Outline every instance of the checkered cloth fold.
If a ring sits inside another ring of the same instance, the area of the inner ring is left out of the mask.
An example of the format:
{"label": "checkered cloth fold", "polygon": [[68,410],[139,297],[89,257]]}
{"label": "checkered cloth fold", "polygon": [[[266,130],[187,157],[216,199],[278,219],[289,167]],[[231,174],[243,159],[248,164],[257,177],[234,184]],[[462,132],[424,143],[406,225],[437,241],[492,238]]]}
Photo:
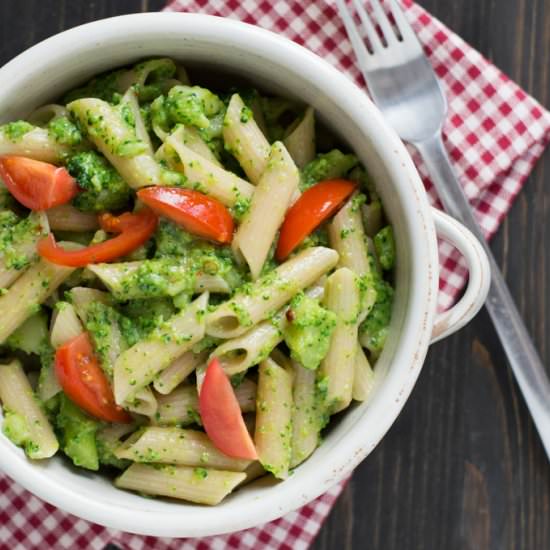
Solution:
{"label": "checkered cloth fold", "polygon": [[[444,85],[449,102],[450,113],[445,130],[446,143],[459,177],[487,237],[495,232],[550,138],[550,114],[476,51],[419,6],[407,0],[402,0],[406,13]],[[309,546],[344,486],[342,482],[308,505],[268,524],[229,535],[195,539],[170,539],[138,536],[109,529],[84,521],[43,502],[0,473],[0,543],[2,548],[29,550],[43,548],[100,549],[109,541],[129,550],[157,550],[180,549],[191,550],[230,549],[301,550]],[[355,63],[355,59],[333,0],[176,0],[167,7],[168,11],[198,12],[234,18],[273,30],[309,48],[341,70],[360,85],[364,84]],[[446,244],[441,243],[440,308],[448,307],[465,282],[466,271],[459,258]],[[411,150],[432,201],[436,204],[436,198],[424,167],[415,152]]]}

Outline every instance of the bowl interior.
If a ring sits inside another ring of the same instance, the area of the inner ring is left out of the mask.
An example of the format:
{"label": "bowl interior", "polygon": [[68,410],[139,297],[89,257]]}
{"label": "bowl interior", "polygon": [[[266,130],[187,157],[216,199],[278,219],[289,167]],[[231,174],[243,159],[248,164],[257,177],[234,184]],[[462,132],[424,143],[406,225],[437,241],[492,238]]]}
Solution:
{"label": "bowl interior", "polygon": [[275,483],[267,491],[262,480],[236,492],[216,508],[148,499],[118,490],[103,476],[77,471],[59,458],[40,464],[27,462],[21,451],[0,436],[0,465],[9,474],[39,496],[75,514],[109,526],[140,533],[173,536],[199,536],[240,529],[268,521],[304,504],[325,491],[344,476],[373,449],[398,414],[416,379],[427,348],[435,303],[437,272],[435,237],[431,217],[422,186],[407,153],[367,98],[341,75],[310,53],[267,32],[245,25],[210,17],[169,14],[148,14],[107,20],[71,30],[36,46],[0,70],[0,122],[24,116],[38,106],[53,101],[69,89],[102,71],[153,56],[166,56],[209,72],[222,71],[244,78],[272,93],[297,98],[314,107],[319,117],[365,164],[373,177],[395,231],[397,244],[396,297],[390,334],[384,351],[376,367],[376,390],[369,402],[353,406],[329,432],[321,447],[285,483]]}

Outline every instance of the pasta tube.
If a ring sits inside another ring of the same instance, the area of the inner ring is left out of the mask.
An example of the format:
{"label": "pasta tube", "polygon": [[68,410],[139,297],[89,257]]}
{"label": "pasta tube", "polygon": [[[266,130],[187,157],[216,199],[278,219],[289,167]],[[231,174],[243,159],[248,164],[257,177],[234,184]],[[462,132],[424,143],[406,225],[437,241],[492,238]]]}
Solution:
{"label": "pasta tube", "polygon": [[282,223],[291,199],[298,188],[300,176],[297,168],[282,142],[275,142],[271,148],[267,164],[254,192],[250,208],[244,217],[233,239],[233,248],[238,255],[242,255],[250,268],[251,274],[255,281],[259,276],[277,232]]}
{"label": "pasta tube", "polygon": [[222,501],[237,485],[246,479],[246,474],[241,472],[234,472],[215,470],[203,468],[193,468],[182,466],[165,466],[142,464],[133,464],[120,476],[115,481],[115,485],[119,488],[132,490],[151,495],[157,495],[186,500],[201,504],[215,505]]}
{"label": "pasta tube", "polygon": [[310,285],[335,266],[338,261],[338,254],[333,250],[323,247],[313,247],[303,251],[279,266],[272,272],[257,281],[244,291],[237,291],[234,297],[221,305],[206,317],[207,333],[212,336],[230,338],[241,335],[254,325],[267,318],[291,299],[297,292]]}
{"label": "pasta tube", "polygon": [[198,365],[203,363],[206,359],[206,353],[195,354],[190,350],[179,357],[169,366],[158,374],[153,383],[155,390],[163,395],[170,394],[187,376],[193,372]]}
{"label": "pasta tube", "polygon": [[166,143],[176,151],[185,175],[190,185],[194,188],[217,199],[225,205],[230,207],[235,205],[240,200],[246,200],[251,198],[255,188],[243,179],[211,162],[188,147],[171,135],[166,139]]}
{"label": "pasta tube", "polygon": [[0,399],[2,403],[4,416],[3,431],[13,442],[24,447],[26,454],[33,459],[41,459],[53,456],[58,449],[59,445],[49,422],[36,400],[29,382],[19,361],[15,360],[5,365],[0,365]]}
{"label": "pasta tube", "polygon": [[89,264],[88,270],[96,275],[117,299],[122,300],[168,296],[175,296],[182,292],[188,292],[192,290],[196,292],[208,291],[222,293],[230,293],[230,286],[221,276],[204,274],[196,275],[192,268],[183,261],[174,261],[170,259],[162,258],[160,259],[144,260],[114,263]]}
{"label": "pasta tube", "polygon": [[358,344],[355,361],[354,370],[354,377],[352,395],[353,399],[359,401],[364,401],[369,397],[374,385],[374,372],[366,356],[362,347]]}
{"label": "pasta tube", "polygon": [[340,257],[338,267],[346,267],[350,269],[360,276],[369,272],[370,268],[364,228],[360,209],[360,205],[356,199],[357,194],[354,194],[334,217],[328,228],[329,239],[331,247],[338,251]]}
{"label": "pasta tube", "polygon": [[236,158],[250,181],[254,184],[258,184],[263,173],[269,161],[270,147],[269,143],[255,121],[251,110],[247,108],[239,95],[235,93],[230,100],[224,121],[223,134],[225,146]]}
{"label": "pasta tube", "polygon": [[75,338],[83,332],[83,327],[72,304],[65,302],[58,302],[57,306],[53,313],[52,318],[50,332],[50,341],[53,348],[56,349],[71,340]]}
{"label": "pasta tube", "polygon": [[292,373],[269,358],[260,364],[259,369],[254,440],[260,461],[265,470],[270,472],[279,479],[286,479],[291,459],[292,413]]}
{"label": "pasta tube", "polygon": [[228,376],[240,373],[257,364],[269,356],[272,350],[282,341],[283,337],[282,331],[286,320],[284,315],[278,315],[275,322],[269,321],[265,321],[258,324],[244,334],[236,338],[226,341],[216,348],[212,353],[209,360],[214,357],[218,358],[222,367]]}
{"label": "pasta tube", "polygon": [[157,373],[167,367],[178,357],[187,351],[204,336],[204,315],[208,302],[208,293],[204,293],[198,298],[186,309],[173,316],[162,326],[145,339],[137,343],[119,356],[114,365],[114,390],[116,403],[121,405],[127,402],[131,402],[138,390],[152,382]]}
{"label": "pasta tube", "polygon": [[117,170],[131,188],[138,189],[145,186],[158,184],[162,179],[161,167],[155,160],[147,144],[138,138],[132,122],[133,117],[124,116],[117,108],[102,100],[94,98],[86,98],[73,101],[67,107],[71,113],[76,117],[92,142]]}
{"label": "pasta tube", "polygon": [[361,305],[361,299],[356,276],[349,268],[341,268],[327,278],[325,294],[325,306],[337,315],[337,325],[332,335],[328,353],[323,360],[320,367],[321,376],[325,377],[327,386],[325,400],[329,413],[336,413],[346,408],[351,403],[354,375],[358,333],[358,322]]}
{"label": "pasta tube", "polygon": [[[3,315],[0,319],[0,343],[3,343],[12,332],[37,310],[35,309],[42,304],[74,270],[74,268],[56,265],[44,260],[40,260],[21,275],[4,295],[0,297],[0,312],[10,312],[9,315]],[[75,243],[61,243],[61,246],[69,247]]]}
{"label": "pasta tube", "polygon": [[21,221],[12,228],[8,228],[9,238],[5,241],[10,243],[0,253],[0,288],[9,288],[13,282],[17,280],[24,272],[26,266],[37,259],[36,248],[37,242],[50,231],[48,220],[44,212],[32,212],[27,219]]}
{"label": "pasta tube", "polygon": [[294,405],[292,411],[292,447],[290,467],[295,467],[306,459],[313,453],[319,442],[320,420],[316,397],[316,371],[305,368],[293,360],[294,374],[293,397]]}
{"label": "pasta tube", "polygon": [[51,136],[47,129],[36,127],[16,138],[17,139],[10,138],[4,129],[0,129],[0,155],[12,155],[21,156],[45,162],[56,163],[70,154],[71,148],[66,145],[62,145]]}
{"label": "pasta tube", "polygon": [[[223,168],[222,164],[219,161],[210,148],[200,135],[197,129],[191,126],[184,127],[183,125],[178,125],[171,135],[175,141],[176,139],[194,152],[218,167]],[[155,159],[164,161],[170,169],[180,172],[184,172],[184,168],[177,154],[170,145],[164,144],[155,151]]]}
{"label": "pasta tube", "polygon": [[205,433],[199,431],[172,427],[145,427],[129,437],[115,452],[115,456],[132,460],[136,462],[147,462],[173,464],[200,467],[209,467],[234,471],[243,471],[250,464],[249,460],[238,459],[227,456],[217,449]]}
{"label": "pasta tube", "polygon": [[98,224],[97,215],[82,212],[70,204],[66,204],[51,208],[46,211],[47,219],[52,230],[75,231],[92,231],[98,229]]}
{"label": "pasta tube", "polygon": [[315,139],[315,119],[313,107],[308,107],[305,112],[304,115],[294,128],[291,128],[289,134],[285,137],[283,141],[290,155],[298,167],[298,168],[303,169],[305,165],[314,160],[316,148]]}
{"label": "pasta tube", "polygon": [[157,396],[158,409],[154,419],[155,423],[161,426],[173,426],[177,425],[186,426],[200,421],[197,388],[192,385],[181,385],[168,394]]}

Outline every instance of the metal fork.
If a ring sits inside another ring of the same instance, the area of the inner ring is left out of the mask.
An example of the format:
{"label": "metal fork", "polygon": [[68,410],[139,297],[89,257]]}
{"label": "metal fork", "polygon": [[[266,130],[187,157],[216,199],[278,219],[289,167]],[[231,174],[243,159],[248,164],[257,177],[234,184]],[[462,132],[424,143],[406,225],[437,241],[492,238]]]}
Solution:
{"label": "metal fork", "polygon": [[489,258],[492,272],[491,285],[486,305],[518,383],[532,416],[548,456],[550,457],[550,383],[542,363],[516,307],[499,268],[486,242],[452,167],[442,139],[442,127],[447,114],[447,102],[439,82],[415,34],[395,0],[388,0],[396,27],[392,23],[378,0],[371,0],[372,14],[371,16],[359,0],[351,0],[366,37],[365,43],[345,0],[336,0],[342,18],[373,100],[400,137],[414,146],[423,158],[445,210],[468,227],[483,245]]}

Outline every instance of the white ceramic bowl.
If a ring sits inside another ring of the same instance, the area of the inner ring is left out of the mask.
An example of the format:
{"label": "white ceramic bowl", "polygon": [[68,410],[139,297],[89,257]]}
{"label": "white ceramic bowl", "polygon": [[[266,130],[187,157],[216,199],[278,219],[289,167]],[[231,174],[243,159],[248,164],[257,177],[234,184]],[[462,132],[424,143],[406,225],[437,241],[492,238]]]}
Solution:
{"label": "white ceramic bowl", "polygon": [[[214,71],[221,69],[246,78],[275,93],[298,98],[314,107],[320,116],[359,156],[373,176],[395,230],[397,246],[396,297],[391,328],[386,347],[376,367],[377,388],[369,402],[354,406],[330,431],[318,450],[284,483],[271,483],[261,480],[236,492],[215,508],[150,499],[117,489],[104,477],[72,469],[58,457],[44,463],[32,463],[4,437],[0,436],[0,468],[36,495],[73,514],[110,527],[141,534],[179,537],[208,535],[239,530],[270,521],[311,501],[344,477],[371,452],[395,420],[416,381],[434,332],[439,338],[461,327],[477,312],[487,294],[489,268],[482,249],[464,228],[430,208],[422,183],[404,146],[364,93],[339,72],[308,51],[270,32],[234,21],[200,15],[158,13],[123,16],[76,27],[37,44],[0,69],[0,123],[21,117],[99,72],[152,56],[168,56],[185,63],[201,64]],[[469,262],[470,282],[466,294],[452,310],[436,319],[439,268],[435,225],[439,236],[454,242]]]}

